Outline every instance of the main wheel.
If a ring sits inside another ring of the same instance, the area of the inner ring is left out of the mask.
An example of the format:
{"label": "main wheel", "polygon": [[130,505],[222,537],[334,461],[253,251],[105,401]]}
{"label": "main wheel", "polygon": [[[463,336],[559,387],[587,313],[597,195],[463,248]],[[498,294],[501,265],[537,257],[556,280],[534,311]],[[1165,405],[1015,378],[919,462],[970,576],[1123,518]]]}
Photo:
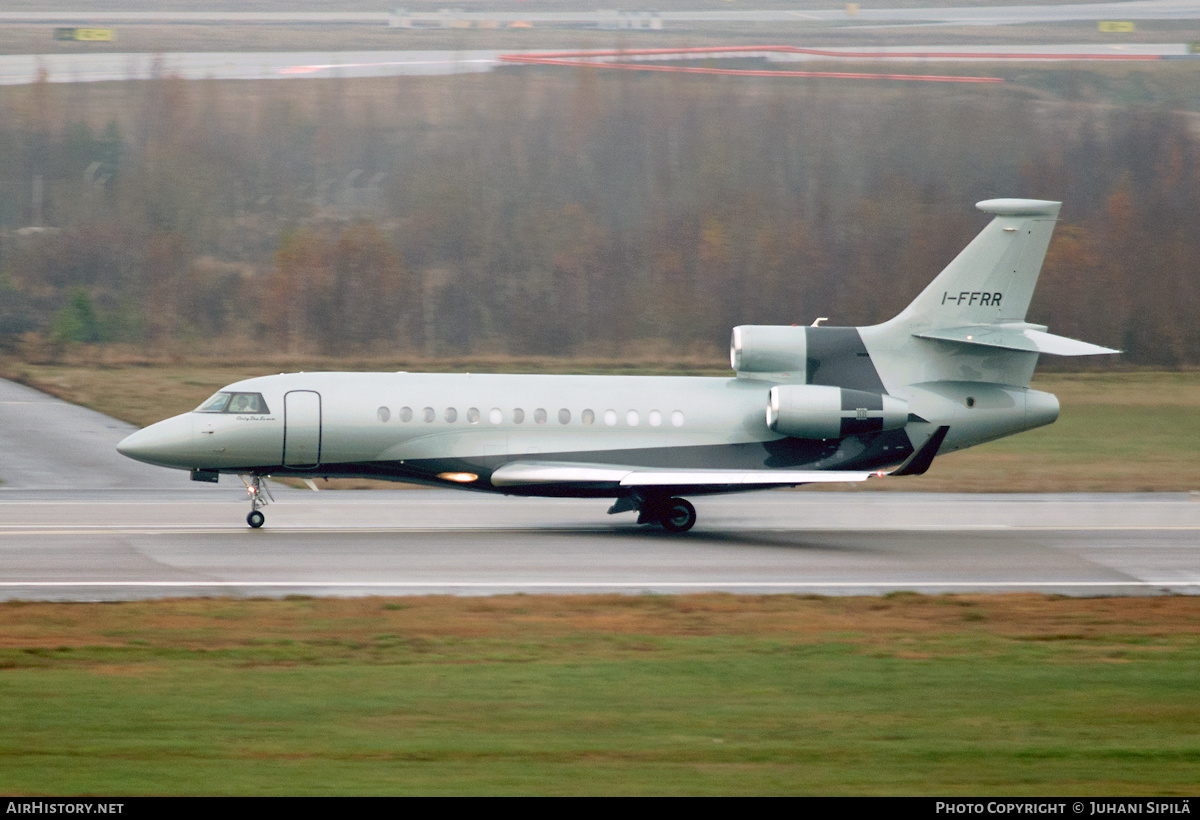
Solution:
{"label": "main wheel", "polygon": [[254,510],[247,515],[246,520],[248,525],[252,528],[260,528],[263,524],[265,520],[264,514],[260,511]]}
{"label": "main wheel", "polygon": [[673,532],[684,532],[690,530],[696,522],[697,516],[694,506],[687,500],[680,498],[671,498],[667,503],[661,520],[662,526],[667,530]]}

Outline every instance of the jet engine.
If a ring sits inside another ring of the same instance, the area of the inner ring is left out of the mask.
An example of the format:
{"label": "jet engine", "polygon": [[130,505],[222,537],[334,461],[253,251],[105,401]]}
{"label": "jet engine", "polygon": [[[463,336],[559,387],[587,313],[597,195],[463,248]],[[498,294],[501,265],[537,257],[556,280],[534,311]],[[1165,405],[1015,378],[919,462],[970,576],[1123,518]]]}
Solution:
{"label": "jet engine", "polygon": [[834,439],[853,435],[903,428],[908,422],[908,406],[906,401],[888,395],[831,386],[811,385],[778,385],[770,388],[766,413],[767,424],[770,429],[791,437],[810,439]]}
{"label": "jet engine", "polygon": [[789,326],[743,325],[734,328],[732,332],[730,355],[731,363],[734,370],[747,373],[772,373],[789,372],[801,376],[806,373],[807,359],[807,339],[805,327]]}

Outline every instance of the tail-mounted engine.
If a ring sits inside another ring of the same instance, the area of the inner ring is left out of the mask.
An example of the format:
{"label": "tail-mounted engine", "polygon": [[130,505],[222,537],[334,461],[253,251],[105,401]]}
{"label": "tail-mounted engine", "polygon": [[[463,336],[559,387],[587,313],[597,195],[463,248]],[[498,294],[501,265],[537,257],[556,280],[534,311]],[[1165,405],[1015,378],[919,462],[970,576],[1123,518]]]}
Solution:
{"label": "tail-mounted engine", "polygon": [[903,428],[908,422],[908,406],[906,401],[887,395],[824,385],[778,385],[770,388],[766,416],[767,425],[772,430],[791,437],[810,439],[834,439],[854,435]]}
{"label": "tail-mounted engine", "polygon": [[744,325],[733,328],[729,358],[733,369],[739,373],[770,374],[790,372],[803,379],[806,372],[807,346],[807,328],[795,326]]}

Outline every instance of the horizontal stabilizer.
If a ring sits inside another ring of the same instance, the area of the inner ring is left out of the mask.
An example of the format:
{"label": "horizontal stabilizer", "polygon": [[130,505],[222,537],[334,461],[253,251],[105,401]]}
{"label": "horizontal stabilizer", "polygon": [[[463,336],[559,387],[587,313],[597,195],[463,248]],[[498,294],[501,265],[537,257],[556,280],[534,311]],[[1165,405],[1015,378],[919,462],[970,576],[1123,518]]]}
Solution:
{"label": "horizontal stabilizer", "polygon": [[975,204],[979,210],[999,216],[1018,217],[1045,217],[1056,218],[1060,207],[1061,203],[1052,201],[1012,198],[999,198],[979,202]]}
{"label": "horizontal stabilizer", "polygon": [[1114,354],[1120,351],[1048,333],[1036,326],[1022,324],[998,325],[976,325],[937,329],[914,334],[920,338],[1020,351],[1063,356],[1076,356]]}
{"label": "horizontal stabilizer", "polygon": [[514,462],[497,469],[490,478],[494,487],[520,487],[558,485],[575,485],[608,486],[612,488],[667,487],[679,488],[778,487],[814,483],[863,481],[878,473],[853,471],[693,469],[648,468],[562,462]]}

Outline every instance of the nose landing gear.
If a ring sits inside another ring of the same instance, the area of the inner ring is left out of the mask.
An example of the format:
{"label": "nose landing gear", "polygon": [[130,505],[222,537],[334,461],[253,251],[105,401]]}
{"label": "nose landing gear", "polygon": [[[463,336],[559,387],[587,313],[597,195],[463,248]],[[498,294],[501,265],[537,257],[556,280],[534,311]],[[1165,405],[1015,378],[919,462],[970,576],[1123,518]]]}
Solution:
{"label": "nose landing gear", "polygon": [[264,478],[258,475],[252,475],[248,481],[246,476],[240,476],[246,487],[251,504],[251,510],[246,519],[248,525],[252,528],[258,529],[265,523],[265,515],[259,510],[273,500]]}

